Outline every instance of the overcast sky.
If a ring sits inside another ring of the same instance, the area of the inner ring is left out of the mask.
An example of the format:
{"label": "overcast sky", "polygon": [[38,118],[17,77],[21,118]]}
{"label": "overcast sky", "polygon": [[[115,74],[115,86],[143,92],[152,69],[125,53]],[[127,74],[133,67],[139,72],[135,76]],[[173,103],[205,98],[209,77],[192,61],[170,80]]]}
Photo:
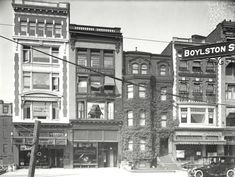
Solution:
{"label": "overcast sky", "polygon": [[[70,9],[71,23],[86,25],[104,26],[113,27],[120,27],[124,37],[124,51],[134,50],[137,46],[137,50],[154,53],[161,53],[161,52],[167,44],[163,42],[154,42],[139,40],[131,40],[126,38],[139,38],[160,41],[171,41],[173,37],[177,37],[190,38],[192,34],[197,34],[206,36],[215,28],[217,24],[221,22],[225,19],[235,21],[235,2],[231,1],[182,1],[162,1],[157,0],[155,1],[106,0],[108,1],[90,0],[83,1],[77,0],[58,0],[58,2],[70,2],[71,10]],[[0,98],[6,102],[14,102],[14,75],[13,50],[12,43],[0,38]],[[12,38],[13,27],[2,24],[13,25],[13,11],[11,5],[11,0],[0,0],[0,35]],[[52,0],[50,1],[57,2],[56,0]]]}

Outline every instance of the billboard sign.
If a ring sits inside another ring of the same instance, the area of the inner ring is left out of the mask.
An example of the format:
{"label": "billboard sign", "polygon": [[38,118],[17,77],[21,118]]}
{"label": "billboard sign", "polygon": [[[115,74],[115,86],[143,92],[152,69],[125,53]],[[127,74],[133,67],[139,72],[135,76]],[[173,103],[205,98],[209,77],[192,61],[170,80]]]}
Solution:
{"label": "billboard sign", "polygon": [[195,59],[206,58],[223,57],[221,56],[235,55],[235,40],[232,41],[219,43],[210,44],[206,45],[195,46],[186,48],[183,48],[182,59]]}

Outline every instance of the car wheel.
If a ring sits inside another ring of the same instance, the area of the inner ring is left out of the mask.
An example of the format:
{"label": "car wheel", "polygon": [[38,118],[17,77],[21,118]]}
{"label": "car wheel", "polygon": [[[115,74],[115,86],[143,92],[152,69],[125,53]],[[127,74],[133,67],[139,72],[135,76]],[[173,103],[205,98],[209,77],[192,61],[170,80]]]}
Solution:
{"label": "car wheel", "polygon": [[203,177],[203,172],[201,170],[197,170],[195,173],[195,177]]}
{"label": "car wheel", "polygon": [[230,169],[229,169],[226,174],[226,177],[235,177],[235,173],[234,170]]}

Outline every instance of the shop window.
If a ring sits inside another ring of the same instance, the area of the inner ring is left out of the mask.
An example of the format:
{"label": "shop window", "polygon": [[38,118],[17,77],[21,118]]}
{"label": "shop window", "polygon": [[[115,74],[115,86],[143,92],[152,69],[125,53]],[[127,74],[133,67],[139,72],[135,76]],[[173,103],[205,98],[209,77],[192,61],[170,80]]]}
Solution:
{"label": "shop window", "polygon": [[8,151],[8,145],[7,144],[3,144],[3,152],[5,155]]}
{"label": "shop window", "polygon": [[74,165],[80,165],[84,166],[85,165],[89,166],[94,165],[96,166],[98,162],[97,161],[98,143],[74,143],[73,152],[73,161]]}
{"label": "shop window", "polygon": [[190,108],[191,112],[191,123],[205,123],[205,114],[206,116],[205,112],[205,108]]}
{"label": "shop window", "polygon": [[187,123],[187,108],[182,108],[180,109],[181,111],[181,123]]}
{"label": "shop window", "polygon": [[36,32],[36,23],[34,22],[29,22],[29,35],[31,36],[35,36]]}
{"label": "shop window", "polygon": [[105,50],[104,53],[104,67],[107,68],[114,68],[114,52],[112,51]]}
{"label": "shop window", "polygon": [[145,151],[146,149],[146,142],[143,138],[141,141],[140,139],[140,151]]}
{"label": "shop window", "polygon": [[235,99],[235,85],[227,85],[226,95],[226,99]]}
{"label": "shop window", "polygon": [[58,103],[57,102],[53,102],[52,105],[52,119],[58,119],[59,118],[59,114],[58,116],[59,112]]}
{"label": "shop window", "polygon": [[51,23],[47,23],[46,26],[46,36],[48,37],[52,37],[53,33],[53,24]]}
{"label": "shop window", "polygon": [[79,103],[78,101],[78,118],[80,119],[84,119],[85,117],[85,105],[84,101],[80,101]]}
{"label": "shop window", "polygon": [[78,65],[85,66],[87,66],[87,50],[85,49],[80,49],[79,47],[77,54],[77,61]]}
{"label": "shop window", "polygon": [[38,89],[49,90],[50,88],[50,77],[49,73],[34,73],[32,74],[33,78],[33,89]]}
{"label": "shop window", "polygon": [[235,76],[235,63],[229,63],[226,67],[226,76]]}
{"label": "shop window", "polygon": [[167,88],[165,87],[163,88],[161,88],[161,101],[166,101],[167,97],[167,93],[166,95],[167,91]]}
{"label": "shop window", "polygon": [[214,109],[213,108],[209,108],[208,110],[208,114],[209,124],[213,124],[214,122]]}
{"label": "shop window", "polygon": [[167,115],[166,114],[162,114],[161,117],[161,127],[166,127],[167,119]]}
{"label": "shop window", "polygon": [[108,102],[107,105],[107,117],[108,115],[107,119],[112,120],[114,119],[114,103],[112,102]]}
{"label": "shop window", "polygon": [[62,28],[61,24],[55,24],[55,30],[54,28],[55,33],[55,37],[58,38],[60,38],[62,35]]}
{"label": "shop window", "polygon": [[55,58],[58,57],[59,57],[59,48],[52,48],[52,55],[55,56],[55,57],[52,57],[52,63],[59,63],[59,62],[58,58]]}
{"label": "shop window", "polygon": [[91,53],[91,67],[95,67],[99,68],[100,66],[100,51],[98,50],[92,50]]}
{"label": "shop window", "polygon": [[7,105],[3,105],[3,113],[6,114],[7,114],[9,110],[9,106]]}
{"label": "shop window", "polygon": [[24,119],[30,119],[31,117],[31,108],[30,103],[26,102],[25,102],[23,106],[23,115]]}
{"label": "shop window", "polygon": [[143,85],[143,84],[139,86],[139,98],[146,98],[146,85]]}
{"label": "shop window", "polygon": [[128,143],[128,149],[129,151],[133,151],[133,140],[129,140]]}
{"label": "shop window", "polygon": [[129,111],[127,112],[128,126],[133,126],[133,111]]}
{"label": "shop window", "polygon": [[30,73],[31,72],[23,72],[23,89],[30,89],[30,84],[31,86],[30,82],[31,84],[30,79],[31,81]]}
{"label": "shop window", "polygon": [[145,126],[146,124],[146,112],[145,111],[141,111],[140,114],[140,118],[139,125],[141,126]]}
{"label": "shop window", "polygon": [[52,77],[52,90],[55,91],[59,91],[59,74],[53,74]]}
{"label": "shop window", "polygon": [[160,68],[160,76],[166,76],[167,74],[167,66],[163,65],[161,65]]}
{"label": "shop window", "polygon": [[27,33],[27,22],[25,21],[21,21],[20,24],[20,34],[22,35],[26,35]]}
{"label": "shop window", "polygon": [[[33,50],[33,62],[42,63],[50,63],[50,56],[47,54],[50,54],[50,49],[49,47],[45,48],[47,47],[35,47],[33,48],[37,50]],[[39,52],[40,51],[42,52]]]}
{"label": "shop window", "polygon": [[146,64],[142,64],[141,67],[141,74],[147,74],[147,71],[148,69]]}
{"label": "shop window", "polygon": [[132,64],[132,74],[138,74],[139,72],[139,65],[137,64]]}
{"label": "shop window", "polygon": [[50,117],[50,103],[48,102],[33,102],[33,111],[32,109],[33,113],[33,119],[49,119]]}
{"label": "shop window", "polygon": [[31,61],[31,50],[29,46],[23,46],[23,63],[30,63]]}
{"label": "shop window", "polygon": [[192,67],[192,71],[195,72],[202,72],[201,66],[201,62],[199,61],[193,61]]}
{"label": "shop window", "polygon": [[127,98],[130,99],[128,98],[133,98],[134,94],[134,86],[132,85],[127,85]]}
{"label": "shop window", "polygon": [[36,25],[38,25],[37,28],[38,28],[37,33],[39,37],[40,37],[44,36],[45,30],[45,24],[41,22],[40,22]]}

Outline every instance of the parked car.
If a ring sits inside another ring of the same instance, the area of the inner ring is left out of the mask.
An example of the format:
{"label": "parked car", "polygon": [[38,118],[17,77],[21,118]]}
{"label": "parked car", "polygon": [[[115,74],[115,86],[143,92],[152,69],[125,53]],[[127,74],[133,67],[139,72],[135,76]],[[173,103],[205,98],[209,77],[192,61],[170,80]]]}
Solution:
{"label": "parked car", "polygon": [[235,157],[231,156],[215,156],[211,157],[204,157],[202,166],[197,168],[197,167],[192,169],[188,171],[188,175],[191,177],[235,177]]}

